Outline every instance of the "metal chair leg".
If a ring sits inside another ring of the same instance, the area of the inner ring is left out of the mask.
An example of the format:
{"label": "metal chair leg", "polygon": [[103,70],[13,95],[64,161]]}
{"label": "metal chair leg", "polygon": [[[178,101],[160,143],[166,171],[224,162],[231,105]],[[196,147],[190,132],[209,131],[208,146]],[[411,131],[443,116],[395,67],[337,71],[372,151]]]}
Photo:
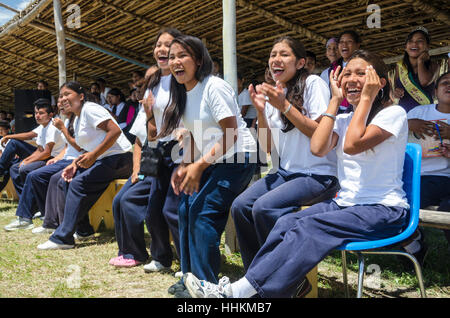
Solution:
{"label": "metal chair leg", "polygon": [[357,254],[358,256],[359,269],[358,278],[358,283],[357,298],[362,298],[363,281],[364,277],[364,258],[362,254],[358,252]]}
{"label": "metal chair leg", "polygon": [[427,298],[424,285],[423,276],[420,264],[414,256],[408,253],[402,253],[400,254],[408,258],[412,261],[414,265],[417,278],[418,279],[421,296],[423,298]]}
{"label": "metal chair leg", "polygon": [[349,298],[349,291],[347,275],[347,270],[346,255],[346,251],[344,250],[341,251],[342,262],[343,280],[345,291],[345,297],[348,298]]}

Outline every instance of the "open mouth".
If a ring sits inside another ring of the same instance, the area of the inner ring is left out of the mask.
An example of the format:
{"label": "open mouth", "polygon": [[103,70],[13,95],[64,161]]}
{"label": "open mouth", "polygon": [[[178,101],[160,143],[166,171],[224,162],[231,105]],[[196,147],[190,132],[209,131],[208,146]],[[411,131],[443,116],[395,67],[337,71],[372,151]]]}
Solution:
{"label": "open mouth", "polygon": [[168,61],[168,57],[166,56],[159,56],[158,59],[158,63],[163,64],[167,63]]}
{"label": "open mouth", "polygon": [[174,70],[175,76],[180,77],[178,76],[183,76],[185,73],[186,72],[182,69],[176,69]]}
{"label": "open mouth", "polygon": [[343,48],[341,49],[342,53],[342,54],[346,54],[349,53],[350,50],[347,48]]}
{"label": "open mouth", "polygon": [[351,99],[359,96],[361,92],[361,90],[356,88],[348,88],[347,91],[347,98],[351,98]]}
{"label": "open mouth", "polygon": [[273,67],[272,70],[272,74],[274,77],[278,77],[283,74],[284,70],[283,68],[275,67]]}

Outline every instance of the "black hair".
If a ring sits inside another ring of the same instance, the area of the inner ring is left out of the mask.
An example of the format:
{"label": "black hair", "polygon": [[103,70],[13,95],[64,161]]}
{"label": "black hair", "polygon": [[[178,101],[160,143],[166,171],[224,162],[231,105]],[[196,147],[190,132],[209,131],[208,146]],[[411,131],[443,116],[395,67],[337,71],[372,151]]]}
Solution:
{"label": "black hair", "polygon": [[[303,98],[304,91],[306,87],[306,80],[310,73],[303,67],[297,71],[291,80],[289,80],[286,84],[287,89],[286,98],[289,102],[303,114],[306,115],[306,112],[303,106],[304,101]],[[303,45],[300,41],[289,36],[282,36],[274,41],[273,47],[278,43],[286,42],[289,46],[298,60],[303,58],[304,60],[306,57],[306,51]],[[281,114],[281,118],[284,124],[283,132],[288,132],[294,128],[295,126],[289,121],[285,115]],[[269,71],[267,75],[266,73],[267,80],[274,82],[274,81]]]}
{"label": "black hair", "polygon": [[144,77],[144,73],[140,70],[136,70],[132,71],[132,74],[135,74],[142,78]]}
{"label": "black hair", "polygon": [[342,32],[341,32],[338,37],[337,39],[338,41],[339,42],[342,36],[346,34],[350,35],[355,42],[359,44],[361,44],[362,41],[360,36],[356,31],[352,30],[346,30]]}
{"label": "black hair", "polygon": [[[171,134],[178,126],[185,110],[187,97],[186,94],[186,89],[184,85],[178,83],[173,76],[171,79],[171,87],[170,92],[171,100],[169,104],[165,109],[163,117],[163,123],[160,134],[156,137],[159,138]],[[213,70],[213,62],[207,49],[201,40],[195,36],[183,35],[173,39],[171,46],[174,44],[179,44],[189,53],[198,65],[195,75],[196,80],[201,82],[208,76],[212,74]]]}
{"label": "black hair", "polygon": [[99,85],[99,83],[106,84],[106,82],[104,78],[100,77],[99,78],[98,77],[96,81]]}
{"label": "black hair", "polygon": [[439,76],[435,83],[435,88],[437,89],[438,86],[441,80],[446,76],[450,74],[450,71],[448,71]]}
{"label": "black hair", "polygon": [[87,101],[91,102],[98,103],[98,102],[95,96],[91,93],[86,90],[79,82],[75,81],[70,81],[65,83],[60,87],[60,91],[65,87],[76,92],[78,94],[82,94],[84,95],[84,99],[83,104]]}
{"label": "black hair", "polygon": [[47,89],[48,85],[48,82],[42,79],[38,81],[37,84],[42,83]]}
{"label": "black hair", "polygon": [[386,65],[382,59],[377,55],[366,50],[356,50],[349,59],[349,63],[352,59],[359,58],[364,60],[368,63],[372,65],[378,76],[386,80],[386,85],[380,90],[375,99],[370,110],[367,121],[367,125],[369,124],[379,111],[380,111],[391,102],[391,88],[388,76],[388,69]]}
{"label": "black hair", "polygon": [[0,127],[2,127],[9,130],[10,128],[10,123],[6,120],[0,120]]}
{"label": "black hair", "polygon": [[[146,87],[147,88],[151,90],[158,85],[161,79],[162,73],[161,69],[158,68],[158,69],[147,81],[144,85],[144,91]],[[178,29],[170,27],[165,27],[160,30],[155,38],[155,40],[154,49],[156,46],[156,44],[161,36],[166,33],[170,35],[174,38],[175,38],[182,35],[182,34]],[[145,94],[141,91],[141,95]]]}
{"label": "black hair", "polygon": [[308,51],[307,49],[306,53],[306,57],[310,57],[315,61],[313,62],[317,62],[317,58],[315,53],[311,51]]}
{"label": "black hair", "polygon": [[119,96],[120,100],[120,102],[125,102],[125,100],[126,100],[124,95],[120,89],[116,88],[112,88],[112,89],[108,91],[107,95]]}
{"label": "black hair", "polygon": [[35,101],[34,101],[33,105],[36,109],[40,110],[41,109],[45,109],[45,111],[49,114],[54,112],[53,108],[51,105],[51,101],[48,99],[44,98],[40,98]]}
{"label": "black hair", "polygon": [[91,88],[91,87],[95,85],[96,86],[99,88],[100,88],[100,86],[98,82],[94,82],[92,83],[91,83],[89,87]]}

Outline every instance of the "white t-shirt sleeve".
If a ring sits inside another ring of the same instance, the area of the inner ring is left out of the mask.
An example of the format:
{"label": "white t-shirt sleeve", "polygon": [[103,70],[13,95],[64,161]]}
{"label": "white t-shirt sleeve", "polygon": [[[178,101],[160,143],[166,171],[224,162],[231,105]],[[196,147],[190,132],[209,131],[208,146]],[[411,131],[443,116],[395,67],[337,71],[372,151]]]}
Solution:
{"label": "white t-shirt sleeve", "polygon": [[311,119],[315,120],[323,114],[327,110],[330,99],[330,90],[326,83],[319,77],[315,75],[310,75],[306,81],[306,86],[304,94],[304,107],[306,108],[307,114]]}
{"label": "white t-shirt sleeve", "polygon": [[252,103],[249,92],[247,89],[244,89],[241,93],[238,98],[238,102],[240,107],[248,105],[252,105]]}
{"label": "white t-shirt sleeve", "polygon": [[[420,105],[420,107],[416,107],[410,110],[407,114],[407,119],[424,119],[426,110],[428,109],[429,105]],[[434,104],[433,105],[434,107]]]}
{"label": "white t-shirt sleeve", "polygon": [[320,76],[325,82],[328,86],[329,84],[329,68],[327,68],[323,71],[322,72]]}
{"label": "white t-shirt sleeve", "polygon": [[220,83],[216,82],[209,87],[208,94],[209,102],[207,103],[211,111],[211,113],[215,121],[218,122],[226,118],[236,116],[235,110],[239,109],[238,108],[236,100],[234,97],[233,89],[225,83]]}
{"label": "white t-shirt sleeve", "polygon": [[40,125],[31,131],[35,132],[38,136],[39,136],[42,130],[42,125]]}
{"label": "white t-shirt sleeve", "polygon": [[49,126],[46,132],[45,140],[46,144],[51,143],[56,143],[58,136],[59,138],[60,131],[51,123],[49,123]]}
{"label": "white t-shirt sleeve", "polygon": [[104,108],[102,107],[90,106],[84,114],[85,116],[84,120],[87,122],[91,123],[96,127],[103,122],[107,120],[113,119],[109,112]]}
{"label": "white t-shirt sleeve", "polygon": [[375,125],[392,134],[397,138],[402,130],[404,126],[405,121],[407,120],[407,116],[405,111],[402,107],[398,106],[391,106],[383,109],[374,117],[370,124],[371,125]]}

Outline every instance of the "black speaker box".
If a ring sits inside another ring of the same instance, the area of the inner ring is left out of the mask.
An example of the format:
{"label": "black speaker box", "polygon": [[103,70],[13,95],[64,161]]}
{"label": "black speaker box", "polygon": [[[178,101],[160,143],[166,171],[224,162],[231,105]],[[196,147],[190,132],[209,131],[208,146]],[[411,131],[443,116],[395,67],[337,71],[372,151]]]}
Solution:
{"label": "black speaker box", "polygon": [[30,131],[38,126],[35,120],[34,115],[34,107],[33,105],[36,100],[40,98],[45,98],[51,101],[51,92],[48,90],[29,90],[17,89],[14,91],[15,113],[15,132],[18,133],[26,132]]}

